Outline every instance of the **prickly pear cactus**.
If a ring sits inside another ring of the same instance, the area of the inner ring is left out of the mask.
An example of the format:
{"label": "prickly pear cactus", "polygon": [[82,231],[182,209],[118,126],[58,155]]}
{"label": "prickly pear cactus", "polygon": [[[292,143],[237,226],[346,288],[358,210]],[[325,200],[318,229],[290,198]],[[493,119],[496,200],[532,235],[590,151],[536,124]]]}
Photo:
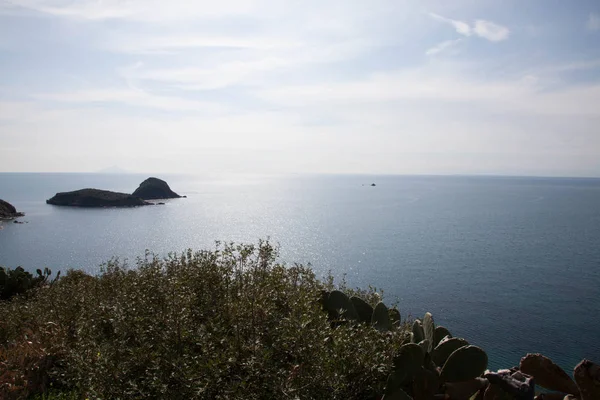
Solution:
{"label": "prickly pear cactus", "polygon": [[374,310],[372,306],[362,299],[353,295],[350,299],[357,313],[359,322],[370,323],[372,318],[373,312]]}
{"label": "prickly pear cactus", "polygon": [[450,399],[469,399],[475,394],[481,390],[486,388],[488,384],[487,380],[482,378],[476,378],[471,380],[463,382],[447,383],[445,385],[446,391],[444,392],[448,395]]}
{"label": "prickly pear cactus", "polygon": [[424,331],[423,329],[422,322],[418,319],[416,319],[413,324],[412,329],[412,342],[415,343],[419,343],[425,339]]}
{"label": "prickly pear cactus", "polygon": [[423,353],[428,354],[431,347],[431,344],[429,340],[427,339],[425,339],[418,343],[418,344],[421,348],[423,351]]}
{"label": "prickly pear cactus", "polygon": [[452,336],[450,332],[445,327],[441,326],[436,326],[435,328],[433,346],[435,347],[447,336],[451,338]]}
{"label": "prickly pear cactus", "polygon": [[441,341],[436,348],[432,351],[432,360],[438,367],[443,367],[447,360],[450,355],[455,351],[462,347],[470,345],[465,339],[459,338],[448,338]]}
{"label": "prickly pear cactus", "polygon": [[447,360],[442,369],[441,374],[442,379],[446,382],[460,382],[470,380],[478,377],[482,375],[486,369],[488,364],[488,356],[480,347],[468,345],[460,348],[453,352]]}
{"label": "prickly pear cactus", "polygon": [[415,400],[424,400],[433,399],[435,395],[438,391],[440,385],[440,381],[439,376],[436,372],[431,371],[422,367],[415,375],[412,386],[412,393]]}
{"label": "prickly pear cactus", "polygon": [[550,359],[540,354],[528,354],[521,359],[519,368],[521,372],[533,376],[535,380],[535,383],[547,389],[568,394],[575,394],[579,393],[579,389],[575,383],[567,373]]}
{"label": "prickly pear cactus", "polygon": [[410,343],[405,345],[404,345],[399,349],[398,353],[393,360],[393,370],[401,376],[400,382],[403,383],[413,378],[415,374],[419,371],[423,364],[424,360],[424,354],[420,346],[416,344]]}
{"label": "prickly pear cactus", "polygon": [[372,316],[372,323],[376,329],[382,332],[386,332],[391,330],[392,326],[389,316],[388,309],[383,302],[379,302],[374,309]]}
{"label": "prickly pear cactus", "polygon": [[574,377],[579,389],[579,396],[580,400],[596,400],[600,399],[600,366],[599,366],[588,360],[583,360],[574,368]]}
{"label": "prickly pear cactus", "polygon": [[336,290],[330,292],[325,302],[325,307],[330,314],[338,317],[339,318],[343,318],[354,321],[358,320],[358,316],[354,307],[347,295],[340,291]]}
{"label": "prickly pear cactus", "polygon": [[[405,371],[395,369],[391,371],[391,372],[387,379],[385,387],[385,396],[391,396],[399,389],[404,385],[406,379],[406,375]],[[389,397],[384,397],[387,398]]]}
{"label": "prickly pear cactus", "polygon": [[432,314],[427,312],[424,317],[423,322],[424,340],[427,340],[428,344],[427,353],[431,352],[433,348],[435,325]]}

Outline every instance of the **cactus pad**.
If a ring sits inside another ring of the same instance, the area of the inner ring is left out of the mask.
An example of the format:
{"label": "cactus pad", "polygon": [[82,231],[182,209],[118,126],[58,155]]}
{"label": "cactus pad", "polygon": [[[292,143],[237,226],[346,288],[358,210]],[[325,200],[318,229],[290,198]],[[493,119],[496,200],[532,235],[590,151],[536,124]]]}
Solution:
{"label": "cactus pad", "polygon": [[362,299],[353,295],[350,299],[357,313],[359,322],[370,323],[372,318],[373,312],[374,311],[372,306]]}
{"label": "cactus pad", "polygon": [[435,325],[432,314],[427,312],[423,319],[423,323],[424,339],[428,341],[428,347],[426,350],[427,354],[431,352],[433,348],[434,339]]}
{"label": "cactus pad", "polygon": [[441,341],[436,348],[432,351],[432,361],[439,367],[443,367],[446,362],[448,358],[453,352],[462,347],[470,345],[465,339],[459,338],[448,338]]}
{"label": "cactus pad", "polygon": [[379,302],[374,309],[371,322],[373,323],[375,328],[380,331],[385,332],[391,330],[392,326],[388,313],[388,309],[383,302]]}
{"label": "cactus pad", "polygon": [[433,346],[435,347],[447,336],[451,338],[452,336],[450,332],[445,327],[441,326],[436,326],[435,328]]}
{"label": "cactus pad", "polygon": [[413,343],[405,344],[399,349],[398,353],[393,360],[394,370],[402,375],[401,381],[405,382],[413,378],[416,373],[421,369],[424,359],[424,354],[420,346]]}
{"label": "cactus pad", "polygon": [[337,290],[335,290],[330,293],[325,302],[325,306],[327,310],[330,314],[335,315],[340,318],[344,318],[348,320],[358,320],[358,316],[356,311],[352,303],[346,294]]}
{"label": "cactus pad", "polygon": [[540,354],[528,354],[520,360],[520,371],[534,377],[535,383],[549,390],[570,394],[577,394],[579,391],[575,383],[568,374],[550,359]]}
{"label": "cactus pad", "polygon": [[453,352],[448,358],[441,372],[442,379],[447,382],[461,382],[476,378],[482,375],[487,368],[488,360],[487,354],[480,347],[468,345],[460,348]]}
{"label": "cactus pad", "polygon": [[418,343],[425,339],[424,331],[423,329],[422,322],[418,319],[416,319],[413,324],[412,329],[412,338],[413,343]]}

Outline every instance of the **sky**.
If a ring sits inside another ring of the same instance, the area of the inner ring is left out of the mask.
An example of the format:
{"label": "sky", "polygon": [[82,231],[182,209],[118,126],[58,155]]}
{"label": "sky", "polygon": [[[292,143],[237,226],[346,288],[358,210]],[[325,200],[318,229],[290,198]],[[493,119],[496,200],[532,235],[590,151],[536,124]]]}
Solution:
{"label": "sky", "polygon": [[0,172],[91,172],[115,165],[130,172],[239,173],[479,174],[557,176],[600,176],[600,2],[593,0],[323,0],[162,0],[0,0]]}

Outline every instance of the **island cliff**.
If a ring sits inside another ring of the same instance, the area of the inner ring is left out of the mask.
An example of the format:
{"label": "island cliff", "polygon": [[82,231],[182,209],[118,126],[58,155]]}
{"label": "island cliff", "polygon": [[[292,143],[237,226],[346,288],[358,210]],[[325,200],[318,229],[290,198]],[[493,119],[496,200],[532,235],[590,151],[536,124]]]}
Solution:
{"label": "island cliff", "polygon": [[1,199],[0,200],[0,219],[11,219],[24,216],[24,213],[20,212],[17,211],[15,207],[11,204]]}
{"label": "island cliff", "polygon": [[147,205],[151,205],[152,203],[147,202],[138,197],[129,194],[88,188],[69,192],[64,192],[58,193],[50,199],[45,202],[48,204],[62,206],[87,207],[130,207]]}
{"label": "island cliff", "polygon": [[180,198],[181,196],[171,190],[168,184],[163,180],[154,177],[150,177],[141,183],[138,188],[134,191],[132,195],[146,200],[164,199],[175,198]]}

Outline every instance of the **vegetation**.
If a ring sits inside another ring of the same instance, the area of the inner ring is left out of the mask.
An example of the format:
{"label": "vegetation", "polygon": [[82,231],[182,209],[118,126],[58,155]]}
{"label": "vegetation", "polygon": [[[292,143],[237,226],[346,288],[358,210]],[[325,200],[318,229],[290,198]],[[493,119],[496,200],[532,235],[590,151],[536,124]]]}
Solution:
{"label": "vegetation", "polygon": [[50,269],[45,268],[43,272],[39,268],[36,272],[38,276],[34,276],[30,273],[24,270],[22,267],[18,267],[13,270],[8,268],[0,267],[0,300],[8,300],[17,295],[24,295],[33,288],[40,287],[47,283],[48,279],[52,273]]}
{"label": "vegetation", "polygon": [[214,251],[189,252],[160,259],[149,253],[132,267],[115,259],[103,266],[103,272],[95,277],[72,269],[63,278],[50,282],[45,270],[46,279],[0,302],[0,396],[4,399],[254,399],[454,399],[534,399],[534,379],[548,389],[572,394],[580,400],[598,399],[598,367],[586,360],[575,370],[575,382],[548,359],[539,355],[527,355],[518,369],[488,372],[486,352],[463,339],[453,338],[447,329],[436,325],[430,313],[415,321],[402,320],[398,310],[381,302],[381,296],[374,288],[351,290],[342,283],[335,288],[331,276],[319,281],[309,267],[277,264],[277,251],[267,241],[255,245],[218,245]]}
{"label": "vegetation", "polygon": [[[219,245],[215,251],[190,252],[160,260],[149,253],[132,268],[116,260],[104,265],[101,275],[91,276],[79,271],[70,271],[53,285],[39,288],[27,297],[19,296],[0,304],[0,369],[1,399],[20,398],[53,390],[78,393],[84,398],[191,398],[376,398],[383,390],[395,351],[409,340],[408,327],[383,334],[369,326],[340,325],[333,330],[320,302],[322,290],[333,290],[332,280],[319,281],[310,268],[297,265],[287,267],[276,263],[277,251],[266,241],[256,246]],[[379,300],[373,289],[359,293],[372,304]]]}

